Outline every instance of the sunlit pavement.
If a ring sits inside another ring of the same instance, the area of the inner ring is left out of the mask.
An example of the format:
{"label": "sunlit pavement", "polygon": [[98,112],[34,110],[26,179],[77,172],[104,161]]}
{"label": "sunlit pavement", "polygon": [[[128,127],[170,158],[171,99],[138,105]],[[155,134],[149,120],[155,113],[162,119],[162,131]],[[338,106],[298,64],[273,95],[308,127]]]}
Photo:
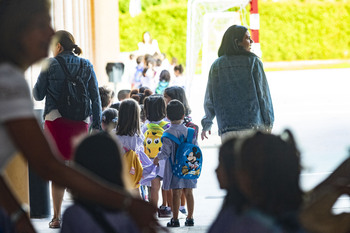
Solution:
{"label": "sunlit pavement", "polygon": [[[202,153],[206,157],[203,166],[203,171],[200,178],[198,182],[198,188],[194,190],[195,204],[195,211],[194,215],[195,225],[194,227],[184,227],[185,215],[179,214],[181,228],[170,229],[171,232],[206,232],[208,228],[214,219],[221,206],[221,203],[225,194],[221,189],[220,191],[217,181],[215,173],[215,169],[217,165],[217,157],[218,155],[216,147],[208,147],[203,149]],[[39,233],[49,233],[60,232],[56,229],[48,229],[48,223],[50,218],[46,219],[31,219],[36,229]],[[63,204],[62,208],[63,210],[73,202],[68,199],[66,194]],[[169,218],[160,218],[159,221],[162,226],[166,226],[166,224],[169,220]]]}
{"label": "sunlit pavement", "polygon": [[[279,133],[285,128],[292,129],[302,154],[303,170],[301,180],[301,185],[305,191],[312,188],[324,178],[349,155],[350,141],[350,93],[349,89],[350,83],[350,69],[329,69],[325,70],[303,70],[266,72],[274,105],[275,115],[275,122],[273,133]],[[185,218],[180,219],[181,228],[170,229],[171,232],[206,232],[219,210],[225,193],[219,189],[214,171],[217,164],[217,153],[220,139],[217,135],[216,121],[214,124],[210,140],[198,141],[203,150],[204,158],[203,171],[198,183],[198,188],[194,190],[195,200],[195,227],[184,227]],[[200,120],[203,115],[203,101],[206,82],[206,78],[196,76],[192,85],[189,101],[192,111],[192,116],[195,122],[200,126]],[[33,219],[33,223],[39,233],[52,232],[59,232],[59,230],[49,229],[48,225],[49,219]],[[350,197],[341,197],[332,210],[337,213],[345,211],[350,212]],[[169,219],[159,219],[161,225],[165,226]],[[64,200],[63,210],[71,201]]]}

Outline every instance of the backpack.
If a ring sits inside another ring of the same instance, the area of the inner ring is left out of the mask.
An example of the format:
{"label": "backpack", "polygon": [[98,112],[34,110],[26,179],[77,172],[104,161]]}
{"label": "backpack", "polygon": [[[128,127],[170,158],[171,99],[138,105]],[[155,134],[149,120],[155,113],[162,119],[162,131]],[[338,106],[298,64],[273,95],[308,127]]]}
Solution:
{"label": "backpack", "polygon": [[133,188],[137,188],[141,185],[139,183],[142,177],[143,172],[143,168],[140,160],[138,156],[135,151],[126,149],[125,147],[124,149],[126,152],[123,156],[123,157],[125,168],[129,177]]}
{"label": "backpack", "polygon": [[73,76],[69,71],[67,67],[63,58],[57,55],[56,59],[59,63],[66,76],[63,84],[60,96],[57,102],[57,106],[58,110],[62,116],[71,120],[82,121],[86,119],[90,114],[90,104],[91,104],[88,92],[83,81],[81,77],[82,69],[82,60],[80,60],[80,67],[76,75]]}
{"label": "backpack", "polygon": [[169,158],[172,168],[173,173],[176,177],[184,179],[198,179],[201,173],[202,167],[203,157],[200,148],[192,143],[193,137],[194,139],[194,134],[195,130],[191,128],[188,128],[187,138],[185,140],[183,136],[178,138],[168,132],[164,132],[162,139],[165,137],[170,139],[178,145],[174,161],[172,161],[171,157]]}
{"label": "backpack", "polygon": [[155,158],[160,150],[160,149],[162,145],[161,138],[165,129],[162,128],[170,122],[162,121],[158,124],[151,123],[147,124],[147,129],[145,133],[144,134],[145,139],[144,140],[144,151],[146,155],[150,158]]}
{"label": "backpack", "polygon": [[184,119],[183,123],[186,127],[191,128],[193,128],[195,130],[194,134],[196,139],[198,139],[198,135],[199,129],[198,125],[196,125],[196,124],[192,122],[192,118],[190,116],[186,116]]}

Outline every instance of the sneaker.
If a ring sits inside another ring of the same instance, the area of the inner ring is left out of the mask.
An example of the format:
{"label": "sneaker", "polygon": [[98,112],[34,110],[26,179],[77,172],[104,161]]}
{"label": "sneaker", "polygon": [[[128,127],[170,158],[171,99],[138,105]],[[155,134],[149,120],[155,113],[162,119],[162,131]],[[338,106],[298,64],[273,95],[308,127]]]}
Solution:
{"label": "sneaker", "polygon": [[185,208],[181,209],[178,210],[183,214],[187,216],[187,212]]}
{"label": "sneaker", "polygon": [[185,225],[186,226],[194,226],[194,219],[192,218],[190,219],[186,218]]}
{"label": "sneaker", "polygon": [[170,212],[172,211],[166,208],[159,208],[158,211],[158,217],[161,218],[166,218],[171,217],[172,212]]}
{"label": "sneaker", "polygon": [[175,219],[171,218],[170,222],[167,223],[167,227],[180,227],[180,224],[178,219]]}

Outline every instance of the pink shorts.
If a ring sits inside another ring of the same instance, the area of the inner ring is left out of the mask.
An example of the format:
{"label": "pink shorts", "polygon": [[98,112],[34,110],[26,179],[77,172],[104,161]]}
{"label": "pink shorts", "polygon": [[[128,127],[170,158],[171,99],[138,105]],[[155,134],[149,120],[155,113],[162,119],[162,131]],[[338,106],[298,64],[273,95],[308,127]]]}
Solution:
{"label": "pink shorts", "polygon": [[45,121],[45,125],[44,128],[46,133],[52,138],[56,145],[59,152],[64,160],[71,160],[73,153],[74,146],[73,143],[73,139],[78,136],[82,134],[88,134],[88,124],[83,121],[73,121],[62,117],[56,119],[53,121]]}

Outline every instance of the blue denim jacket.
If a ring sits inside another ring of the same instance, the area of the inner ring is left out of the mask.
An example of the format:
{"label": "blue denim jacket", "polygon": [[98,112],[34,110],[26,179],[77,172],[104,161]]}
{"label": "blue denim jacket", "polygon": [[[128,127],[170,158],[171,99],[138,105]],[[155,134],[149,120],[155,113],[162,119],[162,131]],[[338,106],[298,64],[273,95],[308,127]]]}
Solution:
{"label": "blue denim jacket", "polygon": [[219,135],[231,131],[236,131],[248,129],[272,129],[274,121],[274,112],[268,84],[267,82],[262,63],[258,57],[251,55],[249,56],[245,55],[227,56],[225,55],[220,57],[212,64],[209,75],[205,96],[204,105],[205,115],[201,121],[204,132],[210,130],[214,119],[216,116],[219,130]]}
{"label": "blue denim jacket", "polygon": [[[57,105],[56,103],[60,95],[65,76],[65,75],[60,65],[57,60],[53,58],[48,58],[48,68],[43,67],[36,83],[33,89],[33,95],[35,99],[39,101],[44,99],[46,97],[44,113],[44,117],[52,110],[57,109]],[[87,60],[74,55],[71,51],[65,51],[57,55],[63,57],[66,62],[68,70],[73,74],[77,73],[80,66],[80,60],[82,60],[82,70],[83,68],[82,77],[88,91],[89,96],[91,100],[92,118],[92,128],[97,129],[101,129],[101,102],[98,88],[98,84],[94,70],[92,64]]]}

